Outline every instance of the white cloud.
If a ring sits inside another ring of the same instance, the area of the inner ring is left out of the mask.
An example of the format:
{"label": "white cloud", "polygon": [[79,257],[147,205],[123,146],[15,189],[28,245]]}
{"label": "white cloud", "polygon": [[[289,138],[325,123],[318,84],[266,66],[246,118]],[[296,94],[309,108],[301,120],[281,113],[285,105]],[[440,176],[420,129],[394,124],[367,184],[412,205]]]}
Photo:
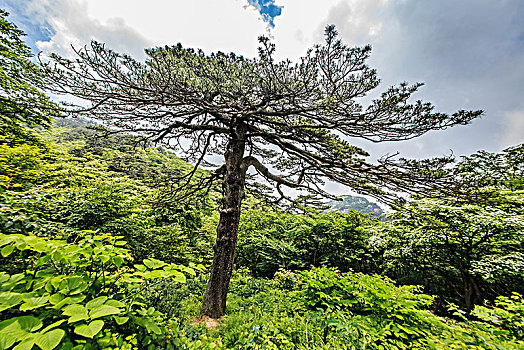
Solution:
{"label": "white cloud", "polygon": [[95,40],[106,43],[112,48],[118,51],[127,53],[137,57],[143,57],[143,49],[151,45],[151,41],[147,39],[128,25],[124,19],[120,17],[113,17],[103,21],[88,16],[89,2],[81,0],[60,0],[54,3],[52,8],[49,6],[36,6],[32,9],[40,16],[45,16],[47,24],[51,27],[54,33],[49,41],[37,41],[37,47],[45,53],[49,53],[53,52],[62,55],[68,56],[72,54],[71,47],[79,48],[87,44],[92,40]]}
{"label": "white cloud", "polygon": [[[381,11],[384,6],[388,4],[388,0],[377,1],[361,0],[343,0],[330,9],[326,20],[326,24],[335,24],[342,37],[351,45],[358,45],[368,43],[373,38],[379,35],[382,28]],[[317,41],[322,39],[319,34],[323,32],[322,27],[317,30]]]}
{"label": "white cloud", "polygon": [[167,2],[163,0],[151,0],[146,3],[136,0],[56,0],[52,6],[44,6],[42,2],[48,3],[48,0],[30,0],[31,11],[36,18],[44,18],[55,33],[50,40],[37,42],[39,49],[47,53],[54,52],[64,55],[70,53],[70,46],[81,47],[93,40],[103,42],[117,51],[128,53],[137,58],[144,58],[143,49],[154,46],[173,45],[179,42],[188,47],[203,48],[206,52],[217,51],[232,51],[249,56],[256,55],[258,43],[256,38],[265,32],[266,28],[264,23],[258,19],[259,13],[253,8],[243,9],[244,1],[216,0],[212,1],[198,0],[179,2]]}
{"label": "white cloud", "polygon": [[134,28],[153,45],[173,45],[179,42],[188,47],[202,48],[205,52],[218,51],[233,51],[246,55],[256,55],[257,37],[265,31],[265,24],[258,19],[259,13],[253,8],[246,9],[242,6],[246,1],[216,0],[211,1],[203,0],[181,1],[150,0],[146,3],[138,0],[90,0],[87,12],[88,16],[104,23],[112,18],[123,18],[129,27]]}
{"label": "white cloud", "polygon": [[516,145],[524,143],[524,108],[519,110],[512,111],[505,114],[505,129],[500,140],[501,148],[505,148]]}

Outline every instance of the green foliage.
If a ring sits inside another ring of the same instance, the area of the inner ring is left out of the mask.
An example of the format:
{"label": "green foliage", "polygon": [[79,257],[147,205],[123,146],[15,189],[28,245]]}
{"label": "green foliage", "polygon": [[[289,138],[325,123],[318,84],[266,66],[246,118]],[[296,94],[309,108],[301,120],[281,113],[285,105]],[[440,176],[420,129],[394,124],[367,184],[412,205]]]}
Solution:
{"label": "green foliage", "polygon": [[428,310],[433,298],[420,293],[420,288],[409,286],[396,287],[389,278],[353,273],[341,274],[329,269],[315,269],[302,272],[304,285],[300,294],[299,302],[303,304],[304,308],[311,310],[322,310],[324,314],[335,319],[333,326],[337,328],[341,327],[349,329],[354,338],[351,343],[362,341],[372,343],[379,349],[381,345],[385,348],[422,348],[427,345],[426,340],[430,336],[432,324],[438,325],[438,320]]}
{"label": "green foliage", "polygon": [[[522,161],[524,158],[524,144],[520,144],[506,149],[499,153],[492,153],[484,151],[480,151],[468,157],[462,157],[461,161],[455,166],[454,171],[455,175],[461,178],[464,184],[471,187],[486,188],[493,187],[514,190],[524,189],[524,166]],[[492,204],[497,203],[487,198],[485,198]],[[474,200],[479,198],[472,197]]]}
{"label": "green foliage", "polygon": [[90,348],[102,348],[119,347],[127,343],[130,336],[140,344],[152,344],[161,347],[168,343],[167,336],[172,333],[164,320],[162,314],[145,304],[142,295],[146,282],[169,278],[174,283],[183,284],[186,280],[184,273],[195,275],[194,269],[173,264],[168,264],[156,259],[145,259],[142,264],[129,266],[130,257],[129,250],[122,248],[126,243],[111,235],[86,232],[76,244],[29,235],[0,235],[1,253],[3,257],[9,257],[17,272],[0,272],[0,309],[5,320],[0,323],[0,348],[30,349],[35,344],[42,349],[55,349],[60,343],[67,348],[78,346]]}
{"label": "green foliage", "polygon": [[[421,199],[411,203],[407,210],[398,214],[396,220],[376,227],[377,235],[374,239],[377,249],[384,249],[384,271],[405,283],[412,283],[419,278],[424,278],[429,289],[434,293],[449,295],[453,289],[457,290],[466,305],[471,308],[473,303],[479,304],[490,295],[483,292],[495,288],[500,292],[509,292],[524,285],[524,256],[521,233],[524,228],[524,218],[521,213],[491,207],[487,208],[479,205],[425,199]],[[523,195],[519,192],[510,192],[507,196]]]}
{"label": "green foliage", "polygon": [[29,60],[33,57],[28,46],[23,42],[22,38],[25,34],[12,23],[7,20],[8,13],[0,8],[0,114],[0,144],[6,144],[13,146],[19,143],[39,143],[38,138],[29,127],[42,126],[49,126],[52,117],[55,113],[56,107],[44,93],[43,74],[39,67]]}
{"label": "green foliage", "polygon": [[255,278],[250,275],[250,270],[244,267],[234,271],[231,280],[231,285],[229,291],[234,294],[243,298],[247,298],[255,295],[259,293],[267,290],[267,281],[262,278]]}
{"label": "green foliage", "polygon": [[[59,120],[62,126],[42,135],[51,143],[46,147],[23,145],[12,147],[0,146],[0,174],[7,174],[0,178],[6,190],[0,194],[0,227],[4,233],[33,233],[46,236],[58,235],[73,240],[81,230],[97,230],[124,236],[133,257],[137,262],[150,256],[172,263],[208,263],[214,234],[214,228],[201,229],[209,210],[200,205],[171,203],[165,198],[169,193],[163,183],[156,182],[163,169],[168,169],[167,174],[183,171],[188,165],[171,154],[152,148],[144,150],[130,146],[131,138],[126,137],[102,139],[90,138],[93,132],[81,124],[66,120]],[[118,171],[113,166],[115,159],[136,157],[142,165],[143,173],[137,169],[131,173]],[[98,146],[90,152],[89,144],[99,142]],[[50,146],[55,139],[61,142]]]}
{"label": "green foliage", "polygon": [[23,144],[15,146],[14,147],[6,144],[0,144],[0,187],[5,189],[18,190],[26,189],[30,186],[42,181],[43,170],[42,167],[43,149],[39,147]]}
{"label": "green foliage", "polygon": [[416,199],[392,217],[392,221],[373,227],[374,234],[370,242],[377,256],[382,255],[381,262],[383,272],[401,283],[416,283],[423,280],[427,291],[460,301],[470,310],[487,299],[492,300],[502,294],[508,295],[513,291],[524,292],[524,242],[522,234],[524,227],[524,192],[521,187],[524,171],[523,144],[496,154],[481,152],[463,159],[452,171],[465,182],[466,198],[463,193],[438,199],[424,198]]}
{"label": "green foliage", "polygon": [[[5,237],[19,237],[0,246],[2,276],[0,302],[3,307],[0,340],[4,346],[58,349],[62,347],[122,348],[255,349],[388,349],[398,348],[473,349],[522,349],[522,300],[515,297],[498,299],[493,308],[476,307],[472,312],[478,321],[445,319],[432,313],[433,298],[420,293],[420,287],[397,286],[388,278],[344,271],[374,272],[382,265],[391,273],[400,270],[412,273],[412,279],[423,265],[407,265],[406,260],[393,260],[393,252],[406,253],[409,241],[400,239],[422,226],[392,226],[395,230],[384,230],[384,224],[357,213],[318,213],[302,216],[251,209],[242,220],[237,268],[231,280],[227,314],[215,331],[192,323],[200,311],[200,302],[207,280],[206,276],[186,274],[185,283],[179,273],[186,269],[172,264],[209,262],[213,236],[218,218],[197,206],[175,206],[161,201],[161,195],[148,179],[149,170],[134,172],[111,169],[112,160],[134,151],[130,148],[116,149],[111,138],[93,154],[86,147],[79,130],[63,126],[45,137],[63,140],[54,147],[23,146],[3,149],[2,169],[14,169],[9,185],[0,195],[0,228]],[[519,191],[504,193],[506,207],[499,206],[495,211],[466,202],[455,207],[435,201],[419,209],[440,214],[462,228],[472,227],[481,230],[483,220],[489,222],[489,229],[512,234],[508,229],[518,218]],[[501,254],[499,259],[486,259],[475,265],[475,271],[491,271],[492,286],[501,281],[502,273],[523,271]],[[167,155],[151,149],[137,152],[146,170],[149,159],[158,159],[160,169]],[[85,233],[84,229],[94,229],[125,236],[126,244],[107,234]],[[301,272],[291,270],[308,268],[312,265],[332,265],[345,273],[323,267]],[[511,241],[507,240],[488,247],[500,252]],[[443,284],[433,273],[425,281]],[[416,249],[429,240],[427,235],[416,242]],[[270,280],[256,276],[275,276]],[[424,226],[426,235],[432,226]]]}
{"label": "green foliage", "polygon": [[373,262],[367,247],[367,232],[364,227],[375,222],[372,218],[354,211],[347,214],[333,212],[327,213],[321,213],[317,212],[307,216],[303,216],[274,212],[263,212],[259,210],[251,210],[244,214],[240,224],[237,263],[241,266],[247,266],[256,275],[271,276],[280,268],[293,270],[298,269],[305,269],[312,265],[317,266],[324,265],[336,267],[344,271],[352,269],[366,272],[372,269]]}
{"label": "green foliage", "polygon": [[517,339],[524,341],[524,298],[519,293],[512,293],[511,297],[499,296],[495,301],[493,307],[477,306],[473,312],[473,314],[481,320],[494,326],[506,330]]}
{"label": "green foliage", "polygon": [[[257,284],[246,270],[238,270],[232,280],[227,314],[217,330],[186,329],[187,333],[200,334],[196,337],[205,345],[211,340],[222,349],[465,349],[520,349],[524,344],[510,326],[500,330],[500,324],[482,321],[457,321],[440,317],[430,311],[433,298],[420,292],[420,287],[408,286],[396,286],[390,279],[380,276],[357,273],[341,273],[333,269],[323,268],[315,268],[303,272],[278,271],[276,279],[266,280],[266,287],[248,295],[244,294],[245,289]],[[506,319],[522,320],[522,302],[515,299],[511,303],[499,306],[498,310],[489,310],[490,314],[500,313]]]}

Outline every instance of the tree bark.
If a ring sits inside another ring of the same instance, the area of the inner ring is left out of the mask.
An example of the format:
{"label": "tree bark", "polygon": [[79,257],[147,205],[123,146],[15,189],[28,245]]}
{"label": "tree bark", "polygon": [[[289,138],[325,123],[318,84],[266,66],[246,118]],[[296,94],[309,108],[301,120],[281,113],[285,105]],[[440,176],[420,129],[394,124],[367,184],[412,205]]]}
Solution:
{"label": "tree bark", "polygon": [[480,290],[474,276],[473,276],[466,272],[463,272],[464,292],[464,298],[466,309],[470,311],[477,305],[481,305],[482,301]]}
{"label": "tree bark", "polygon": [[203,299],[201,313],[213,318],[217,318],[221,316],[225,313],[226,303],[226,299],[234,261],[241,207],[241,202],[244,195],[245,177],[245,170],[242,163],[245,149],[245,129],[240,125],[233,130],[229,139],[224,157],[225,157],[225,172],[222,186],[223,190],[222,208],[219,223],[217,229],[217,238],[214,247],[214,256],[209,279]]}

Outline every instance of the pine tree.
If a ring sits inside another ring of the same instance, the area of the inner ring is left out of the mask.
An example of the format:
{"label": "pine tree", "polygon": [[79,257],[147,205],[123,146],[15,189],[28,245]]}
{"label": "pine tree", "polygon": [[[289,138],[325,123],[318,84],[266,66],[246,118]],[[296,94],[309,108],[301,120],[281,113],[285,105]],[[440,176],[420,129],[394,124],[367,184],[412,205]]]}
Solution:
{"label": "pine tree", "polygon": [[[241,203],[246,189],[266,195],[276,203],[290,202],[299,203],[321,196],[331,196],[323,190],[324,181],[333,181],[346,185],[355,191],[391,202],[398,198],[398,192],[436,192],[446,182],[444,166],[450,160],[445,158],[418,162],[384,157],[376,164],[365,161],[367,152],[350,144],[349,139],[360,138],[377,142],[407,140],[426,133],[458,124],[467,124],[483,112],[462,110],[450,115],[436,112],[431,104],[418,101],[409,104],[408,99],[422,84],[392,86],[365,108],[356,100],[380,85],[376,71],[365,65],[371,51],[370,46],[351,48],[338,39],[334,26],[328,26],[325,33],[326,42],[311,49],[296,64],[288,60],[278,62],[274,60],[275,45],[267,38],[261,37],[258,58],[250,58],[219,52],[207,56],[200,50],[184,48],[180,45],[146,50],[148,57],[145,64],[115,52],[94,41],[89,48],[77,51],[77,59],[73,61],[55,55],[47,65],[54,91],[75,96],[90,102],[90,107],[71,109],[71,113],[85,113],[103,123],[109,133],[126,132],[140,136],[144,142],[154,143],[171,149],[195,165],[195,169],[178,179],[174,196],[181,199],[199,190],[209,188],[218,180],[222,185],[222,206],[209,282],[203,299],[202,314],[217,318],[224,313],[228,288],[234,262]],[[223,156],[223,163],[207,174],[197,174],[196,166],[210,167],[211,156]],[[294,189],[295,197],[288,195],[285,187]],[[264,178],[265,184],[256,184],[255,177]]]}

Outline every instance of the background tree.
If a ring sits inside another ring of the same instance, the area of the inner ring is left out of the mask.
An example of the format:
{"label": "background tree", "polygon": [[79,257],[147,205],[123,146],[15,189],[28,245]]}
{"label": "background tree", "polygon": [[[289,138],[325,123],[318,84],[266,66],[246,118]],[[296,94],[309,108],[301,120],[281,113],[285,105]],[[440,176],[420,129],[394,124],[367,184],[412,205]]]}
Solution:
{"label": "background tree", "polygon": [[394,220],[373,228],[382,231],[372,240],[384,250],[383,272],[401,283],[410,284],[424,284],[429,292],[444,296],[460,298],[469,311],[476,305],[481,305],[485,299],[493,299],[498,296],[516,291],[522,293],[524,282],[524,242],[522,234],[524,227],[524,185],[524,144],[504,150],[498,154],[482,151],[463,159],[453,169],[454,176],[462,182],[470,196],[447,197],[439,199],[421,198],[410,203],[407,207],[395,214]]}
{"label": "background tree", "polygon": [[[174,193],[175,200],[185,198],[198,190],[209,188],[217,180],[221,181],[223,198],[210,277],[203,300],[202,313],[216,318],[224,313],[229,282],[234,262],[241,203],[246,188],[271,197],[276,203],[297,202],[328,194],[323,189],[324,180],[334,181],[348,186],[357,192],[377,197],[385,201],[395,201],[398,192],[433,192],[443,185],[444,166],[450,159],[438,159],[421,162],[393,159],[390,155],[373,164],[363,160],[368,154],[363,150],[350,144],[346,138],[356,137],[376,142],[407,140],[431,130],[441,129],[457,124],[467,124],[482,111],[459,111],[451,115],[435,112],[432,104],[419,101],[408,103],[408,99],[421,85],[404,83],[389,88],[366,108],[355,100],[379,85],[376,71],[365,64],[371,50],[370,46],[351,48],[339,41],[334,26],[327,26],[326,43],[309,50],[296,64],[288,60],[279,62],[274,59],[275,46],[266,37],[260,37],[259,58],[248,59],[241,56],[219,52],[207,56],[200,50],[186,49],[180,45],[146,50],[148,57],[144,64],[128,56],[116,53],[95,42],[90,47],[78,51],[75,61],[55,56],[47,66],[54,92],[74,95],[92,103],[88,108],[71,109],[72,113],[85,113],[107,125],[109,133],[126,132],[141,136],[143,141],[155,143],[171,149],[195,165],[195,169],[179,177]],[[197,166],[211,167],[212,155],[223,156],[223,164],[211,172],[196,174]],[[257,186],[254,180],[258,176],[276,187]],[[285,194],[281,187],[293,188],[298,195],[293,198]]]}
{"label": "background tree", "polygon": [[342,272],[352,271],[367,273],[374,273],[378,271],[372,265],[374,261],[368,249],[369,232],[366,228],[377,223],[377,219],[353,210],[346,214],[332,211],[328,213],[308,213],[308,215],[298,215],[287,213],[262,211],[254,209],[243,212],[239,228],[239,237],[236,262],[237,266],[247,266],[254,276],[272,277],[278,269],[295,270],[304,270],[314,266],[327,266],[336,268]]}
{"label": "background tree", "polygon": [[8,13],[0,8],[0,31],[1,35],[0,42],[0,143],[11,145],[17,142],[37,142],[37,138],[32,133],[28,127],[41,126],[49,126],[52,116],[56,114],[56,107],[44,93],[44,76],[38,65],[30,61],[33,56],[28,46],[23,42],[22,38],[25,34],[12,23],[7,20]]}

